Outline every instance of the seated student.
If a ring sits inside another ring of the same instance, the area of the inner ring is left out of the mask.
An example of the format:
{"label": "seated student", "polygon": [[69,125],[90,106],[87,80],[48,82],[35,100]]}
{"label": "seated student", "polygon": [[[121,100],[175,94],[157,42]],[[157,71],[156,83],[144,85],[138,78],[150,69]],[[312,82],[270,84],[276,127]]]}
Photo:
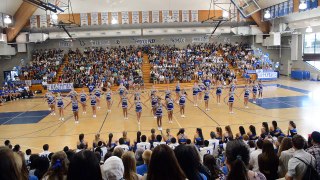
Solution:
{"label": "seated student", "polygon": [[203,160],[204,155],[208,154],[213,155],[213,146],[209,146],[209,142],[210,141],[206,140],[204,142],[204,147],[202,147],[200,148],[200,152],[201,160]]}
{"label": "seated student", "polygon": [[178,145],[179,147],[179,143],[177,143],[176,138],[172,137],[171,139],[171,143],[167,145],[170,147],[170,148],[174,150]]}
{"label": "seated student", "polygon": [[281,136],[285,136],[282,131],[278,126],[276,121],[272,121],[272,126],[270,128],[270,135],[273,136],[277,137]]}
{"label": "seated student", "polygon": [[250,140],[257,140],[258,138],[256,133],[256,129],[255,126],[251,125],[250,124],[249,129],[250,131],[246,134],[248,135]]}
{"label": "seated student", "polygon": [[104,155],[107,154],[108,150],[106,146],[104,145],[102,141],[99,141],[97,144],[97,146],[94,150],[97,148],[100,148],[101,152],[100,155],[101,153],[101,157],[102,157],[106,156]]}
{"label": "seated student", "polygon": [[289,121],[288,134],[287,133],[288,137],[294,137],[292,136],[297,135],[296,125],[293,121]]}
{"label": "seated student", "polygon": [[145,150],[142,155],[143,161],[144,163],[141,165],[136,167],[137,174],[141,175],[142,176],[146,174],[147,174],[148,170],[148,168],[150,160],[152,153],[152,151],[150,150]]}
{"label": "seated student", "polygon": [[153,127],[151,130],[151,134],[148,138],[149,143],[152,144],[153,144],[154,141],[156,141],[155,129]]}
{"label": "seated student", "polygon": [[162,144],[166,144],[166,142],[162,142],[162,136],[161,135],[157,135],[156,137],[156,141],[152,143],[154,144],[152,145],[153,147],[154,148],[159,145]]}
{"label": "seated student", "polygon": [[47,157],[48,159],[48,157],[51,152],[49,150],[49,145],[48,144],[44,144],[43,147],[43,152],[39,153],[39,156],[42,157]]}
{"label": "seated student", "polygon": [[208,140],[209,144],[209,147],[212,147],[213,151],[213,154],[216,158],[219,154],[219,141],[220,140],[216,139],[216,136],[214,132],[212,131],[210,134],[211,139]]}
{"label": "seated student", "polygon": [[119,145],[117,145],[114,149],[120,148],[123,149],[124,153],[125,152],[129,151],[129,147],[125,142],[123,138],[120,138],[119,141]]}
{"label": "seated student", "polygon": [[146,142],[146,138],[147,139],[145,135],[142,135],[141,138],[141,142],[139,143],[137,143],[137,149],[139,149],[148,150],[146,149],[150,150],[151,146],[152,145],[148,142]]}
{"label": "seated student", "polygon": [[177,137],[179,144],[186,144],[188,138],[187,135],[183,134],[185,133],[185,129],[183,128],[181,128],[177,134]]}
{"label": "seated student", "polygon": [[122,137],[124,141],[124,145],[125,144],[128,146],[130,146],[130,140],[127,136],[127,132],[125,131],[123,131],[123,136]]}

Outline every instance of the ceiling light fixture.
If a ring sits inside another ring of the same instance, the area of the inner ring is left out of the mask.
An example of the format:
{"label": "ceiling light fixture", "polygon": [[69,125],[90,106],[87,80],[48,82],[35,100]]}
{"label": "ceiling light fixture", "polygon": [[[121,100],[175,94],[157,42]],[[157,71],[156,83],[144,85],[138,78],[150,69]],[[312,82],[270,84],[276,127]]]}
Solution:
{"label": "ceiling light fixture", "polygon": [[51,15],[52,20],[58,20],[58,15],[54,13]]}
{"label": "ceiling light fixture", "polygon": [[6,15],[4,19],[4,23],[7,24],[7,25],[12,23],[12,20],[9,15]]}
{"label": "ceiling light fixture", "polygon": [[268,10],[266,10],[264,16],[264,18],[269,19],[271,16],[270,11]]}
{"label": "ceiling light fixture", "polygon": [[225,18],[229,18],[229,12],[227,11],[223,11],[222,17]]}
{"label": "ceiling light fixture", "polygon": [[312,33],[313,31],[312,27],[310,26],[309,25],[306,29],[306,33]]}
{"label": "ceiling light fixture", "polygon": [[299,5],[299,9],[301,10],[305,10],[307,7],[307,5],[305,1],[301,1]]}

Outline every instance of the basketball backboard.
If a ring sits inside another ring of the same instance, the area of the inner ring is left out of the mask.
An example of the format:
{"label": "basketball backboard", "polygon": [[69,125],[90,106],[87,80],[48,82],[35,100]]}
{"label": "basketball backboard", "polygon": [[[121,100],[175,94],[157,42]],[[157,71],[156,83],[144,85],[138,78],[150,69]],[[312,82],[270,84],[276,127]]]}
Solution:
{"label": "basketball backboard", "polygon": [[244,17],[248,17],[254,13],[260,10],[261,9],[257,2],[257,0],[231,0],[231,1],[237,8],[242,15]]}

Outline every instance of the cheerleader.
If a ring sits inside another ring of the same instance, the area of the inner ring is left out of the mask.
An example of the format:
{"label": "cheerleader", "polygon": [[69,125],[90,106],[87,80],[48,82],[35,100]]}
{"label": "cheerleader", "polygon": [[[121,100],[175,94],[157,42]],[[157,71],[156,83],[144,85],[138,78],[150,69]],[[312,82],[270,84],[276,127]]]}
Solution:
{"label": "cheerleader", "polygon": [[88,87],[88,89],[90,94],[94,91],[95,87],[95,86],[93,82],[90,82],[87,87]]}
{"label": "cheerleader", "polygon": [[199,83],[199,87],[198,92],[199,90],[198,97],[198,101],[199,99],[202,103],[203,90],[204,92],[206,90],[206,86],[201,82]]}
{"label": "cheerleader", "polygon": [[94,91],[94,96],[95,94],[96,98],[97,109],[98,109],[102,108],[100,106],[100,104],[101,90],[98,88],[97,87]]}
{"label": "cheerleader", "polygon": [[175,91],[176,93],[176,97],[175,101],[178,103],[179,103],[180,93],[181,89],[179,80],[176,85]]}
{"label": "cheerleader", "polygon": [[153,84],[152,87],[150,90],[150,98],[152,95],[156,95],[156,94],[158,91],[154,86]]}
{"label": "cheerleader", "polygon": [[231,88],[230,87],[229,94],[228,99],[229,97],[228,101],[229,109],[229,113],[233,114],[234,113],[233,110],[233,105],[235,97],[235,92],[231,90],[233,89]]}
{"label": "cheerleader", "polygon": [[78,96],[77,92],[73,89],[69,92],[68,96],[72,99],[74,96]]}
{"label": "cheerleader", "polygon": [[234,81],[233,80],[230,84],[230,87],[231,91],[235,92],[236,88],[236,85]]}
{"label": "cheerleader", "polygon": [[174,102],[173,98],[172,100],[170,93],[169,96],[165,99],[166,101],[166,108],[168,112],[168,117],[169,123],[173,123],[172,119],[173,119]]}
{"label": "cheerleader", "polygon": [[75,96],[73,96],[71,101],[72,105],[72,110],[74,117],[76,125],[77,124],[79,123],[79,117],[78,113],[79,109],[77,97]]}
{"label": "cheerleader", "polygon": [[258,84],[258,93],[259,91],[258,95],[258,99],[263,99],[262,95],[263,97],[263,85],[261,79]]}
{"label": "cheerleader", "polygon": [[151,102],[152,112],[154,116],[154,118],[157,118],[156,113],[156,106],[158,99],[156,95],[154,93],[151,97],[150,101],[151,99]]}
{"label": "cheerleader", "polygon": [[257,94],[258,90],[258,86],[255,82],[254,80],[253,85],[253,90],[252,88],[253,96],[253,103],[256,103]]}
{"label": "cheerleader", "polygon": [[128,100],[127,96],[124,94],[121,98],[118,104],[118,108],[120,104],[121,103],[123,111],[124,119],[128,119],[128,103],[130,103]]}
{"label": "cheerleader", "polygon": [[95,94],[91,93],[90,96],[90,102],[92,109],[94,119],[96,116],[96,108],[97,98]]}
{"label": "cheerleader", "polygon": [[106,111],[111,112],[112,98],[112,90],[109,88],[107,88],[107,90],[105,94],[106,97],[107,107],[108,110]]}
{"label": "cheerleader", "polygon": [[[138,125],[140,125],[140,121],[142,112],[142,105],[147,106],[142,102],[141,102],[140,98],[136,98],[134,101],[135,106],[135,110],[137,117]],[[132,104],[130,108],[128,109],[131,109],[133,105],[134,104]]]}
{"label": "cheerleader", "polygon": [[63,98],[59,92],[56,99],[57,103],[57,107],[59,112],[59,120],[65,121],[64,120],[64,105]]}
{"label": "cheerleader", "polygon": [[120,83],[120,85],[118,89],[119,94],[120,98],[125,94],[127,90],[125,86],[123,86],[123,83]]}
{"label": "cheerleader", "polygon": [[185,118],[185,105],[187,96],[187,92],[186,94],[185,90],[182,90],[180,94],[179,100],[180,112],[182,118]]}
{"label": "cheerleader", "polygon": [[223,89],[221,82],[219,81],[217,81],[216,94],[217,103],[220,104],[221,97],[222,93],[222,87]]}
{"label": "cheerleader", "polygon": [[243,90],[244,96],[244,104],[245,108],[249,108],[248,105],[248,103],[250,95],[250,89],[248,85],[245,85],[244,92]]}
{"label": "cheerleader", "polygon": [[51,92],[49,92],[47,96],[47,99],[46,100],[50,109],[51,113],[51,115],[55,115],[55,98]]}
{"label": "cheerleader", "polygon": [[156,112],[157,122],[158,130],[162,131],[162,119],[163,111],[163,107],[167,107],[161,102],[161,99],[162,98],[158,97],[156,107]]}
{"label": "cheerleader", "polygon": [[84,90],[84,88],[80,94],[80,102],[82,106],[83,112],[83,114],[86,114],[86,108],[87,104],[86,103],[87,99],[87,95]]}
{"label": "cheerleader", "polygon": [[169,98],[171,95],[171,89],[170,91],[169,86],[167,86],[167,89],[165,91],[165,99]]}
{"label": "cheerleader", "polygon": [[193,88],[192,87],[193,91],[193,99],[194,103],[193,101],[194,105],[195,106],[199,106],[197,104],[198,98],[198,94],[200,91],[200,89],[197,83],[195,81]]}
{"label": "cheerleader", "polygon": [[206,87],[205,91],[204,92],[204,99],[206,111],[209,111],[210,110],[208,106],[209,101],[210,97],[210,89],[211,91],[210,87]]}

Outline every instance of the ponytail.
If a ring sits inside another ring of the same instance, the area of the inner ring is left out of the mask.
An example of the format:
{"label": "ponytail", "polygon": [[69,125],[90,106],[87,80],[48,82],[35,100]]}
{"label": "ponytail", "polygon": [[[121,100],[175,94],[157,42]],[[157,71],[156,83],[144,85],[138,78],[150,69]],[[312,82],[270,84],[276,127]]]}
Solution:
{"label": "ponytail", "polygon": [[247,168],[245,164],[242,160],[242,158],[239,154],[236,159],[231,163],[231,171],[230,169],[229,173],[227,177],[227,180],[235,180],[233,179],[242,180],[247,180],[249,179],[247,173]]}

